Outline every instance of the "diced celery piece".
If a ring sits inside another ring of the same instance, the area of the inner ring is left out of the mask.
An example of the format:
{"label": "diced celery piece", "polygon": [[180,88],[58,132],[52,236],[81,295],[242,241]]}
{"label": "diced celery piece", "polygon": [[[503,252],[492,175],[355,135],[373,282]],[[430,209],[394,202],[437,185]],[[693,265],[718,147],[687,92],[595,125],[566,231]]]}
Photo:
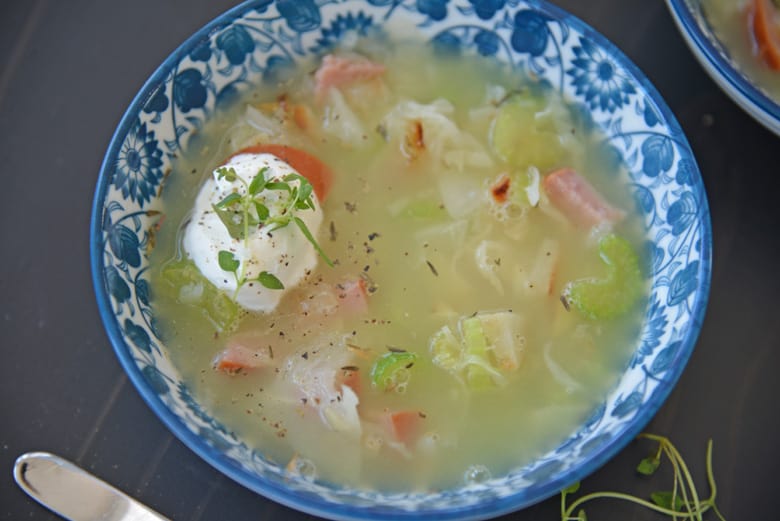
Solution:
{"label": "diced celery piece", "polygon": [[448,217],[448,214],[441,203],[428,200],[415,200],[408,203],[400,212],[400,216],[414,219],[439,220]]}
{"label": "diced celery piece", "polygon": [[[466,354],[488,363],[487,340],[480,319],[476,316],[461,321],[461,328]],[[494,385],[490,373],[480,364],[469,364],[466,371],[466,378],[470,387],[479,389],[489,387]]]}
{"label": "diced celery piece", "polygon": [[449,218],[449,214],[444,206],[441,195],[438,190],[426,190],[390,203],[388,204],[387,209],[392,217],[437,221]]}
{"label": "diced celery piece", "polygon": [[227,331],[233,329],[237,324],[240,313],[240,308],[228,295],[220,291],[203,276],[192,261],[187,258],[167,263],[162,270],[162,281],[161,288],[171,298],[182,304],[196,306],[206,315],[219,331]]}
{"label": "diced celery piece", "polygon": [[190,261],[184,259],[170,262],[165,265],[162,270],[162,279],[168,283],[169,289],[177,290],[186,285],[199,283],[203,278],[196,266]]}
{"label": "diced celery piece", "polygon": [[385,391],[393,391],[399,393],[404,393],[411,377],[411,372],[409,371],[417,360],[418,356],[416,353],[408,352],[390,352],[383,355],[377,359],[372,367],[370,374],[371,381],[373,385]]}
{"label": "diced celery piece", "polygon": [[614,234],[608,234],[599,241],[599,254],[608,267],[608,275],[603,279],[582,279],[569,283],[564,292],[564,298],[584,315],[592,319],[611,319],[626,313],[635,303],[642,293],[643,289],[643,281],[638,256],[627,240]]}
{"label": "diced celery piece", "polygon": [[498,312],[482,313],[474,317],[479,319],[489,347],[495,360],[498,369],[506,371],[512,371],[517,369],[519,365],[518,348],[516,340],[514,337],[515,331],[515,324],[517,320],[515,313],[508,311],[496,311]]}
{"label": "diced celery piece", "polygon": [[506,384],[505,373],[516,370],[519,365],[519,348],[516,341],[518,317],[510,311],[481,312],[468,317],[463,317],[459,322],[459,338],[445,325],[430,338],[429,346],[433,363],[464,380],[471,390],[480,390]]}
{"label": "diced celery piece", "polygon": [[217,328],[221,331],[228,331],[233,329],[237,326],[240,315],[240,309],[239,305],[224,293],[217,290],[212,286],[212,292],[210,292],[207,305],[205,307],[205,312]]}
{"label": "diced celery piece", "polygon": [[519,168],[524,168],[532,165],[542,170],[550,169],[565,161],[567,153],[560,140],[561,128],[566,126],[564,121],[556,121],[563,116],[550,111],[549,102],[543,94],[516,93],[508,97],[501,105],[491,127],[490,138],[492,146],[497,155],[510,165]]}
{"label": "diced celery piece", "polygon": [[615,234],[610,234],[603,237],[599,242],[599,252],[601,257],[608,266],[614,268],[616,275],[627,282],[633,281],[637,281],[641,284],[642,278],[638,256],[629,242],[625,239]]}

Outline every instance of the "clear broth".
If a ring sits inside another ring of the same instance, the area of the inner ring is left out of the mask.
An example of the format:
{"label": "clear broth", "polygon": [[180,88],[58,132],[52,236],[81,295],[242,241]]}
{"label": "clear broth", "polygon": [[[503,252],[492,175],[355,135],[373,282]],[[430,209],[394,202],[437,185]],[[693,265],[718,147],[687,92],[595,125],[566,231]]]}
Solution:
{"label": "clear broth", "polygon": [[[350,343],[363,349],[368,358],[355,357],[361,376],[360,415],[387,408],[424,410],[426,432],[436,432],[435,449],[404,452],[385,446],[379,449],[340,436],[297,400],[279,392],[274,371],[257,370],[230,376],[212,369],[212,360],[224,347],[227,334],[218,334],[199,309],[160,295],[154,304],[169,355],[201,404],[245,442],[282,466],[312,469],[317,477],[345,485],[390,491],[439,489],[503,474],[555,447],[576,429],[615,384],[636,344],[644,301],[620,320],[593,322],[565,309],[558,296],[567,281],[604,274],[593,237],[536,209],[525,212],[522,223],[498,220],[484,204],[462,219],[451,219],[443,209],[441,218],[431,220],[399,217],[396,203],[425,194],[440,202],[438,186],[425,161],[410,164],[369,125],[364,143],[349,147],[329,137],[306,148],[329,165],[337,175],[331,192],[324,204],[325,220],[317,238],[338,265],[331,269],[321,262],[309,279],[314,284],[366,273],[378,289],[372,294],[367,315],[346,318],[340,327]],[[476,58],[443,59],[425,49],[386,51],[387,87],[396,97],[427,103],[443,96],[455,106],[454,120],[489,150],[489,124],[469,116],[469,109],[485,106],[486,85],[503,85],[507,91],[540,87],[496,64]],[[294,99],[307,89],[305,73],[278,87],[257,87],[230,111],[216,116],[176,162],[164,193],[167,218],[151,260],[154,278],[166,262],[179,256],[180,228],[205,177],[232,152],[246,144],[245,106],[274,100],[283,92]],[[455,330],[459,319],[480,311],[509,309],[520,316],[524,346],[522,362],[506,386],[475,393],[429,360],[428,338],[445,324]],[[630,214],[617,230],[639,249],[642,233],[623,169],[598,152],[599,133],[576,125],[569,130],[577,139],[566,163],[583,172],[608,199]],[[275,332],[277,356],[299,352],[317,337],[320,324],[296,328],[300,292],[290,292],[273,315],[245,315],[238,332],[253,330]],[[386,352],[391,345],[420,355],[405,394],[388,393],[372,387],[367,378],[373,358]],[[561,248],[553,295],[530,295],[519,282],[532,269],[545,239],[553,236]],[[503,291],[497,290],[474,263],[474,249],[485,240],[500,244],[501,255],[492,260]],[[494,157],[494,167],[453,176],[483,191],[507,166]],[[377,102],[363,113],[365,121],[378,122],[393,104]],[[550,359],[577,384],[563,382],[550,371]]]}

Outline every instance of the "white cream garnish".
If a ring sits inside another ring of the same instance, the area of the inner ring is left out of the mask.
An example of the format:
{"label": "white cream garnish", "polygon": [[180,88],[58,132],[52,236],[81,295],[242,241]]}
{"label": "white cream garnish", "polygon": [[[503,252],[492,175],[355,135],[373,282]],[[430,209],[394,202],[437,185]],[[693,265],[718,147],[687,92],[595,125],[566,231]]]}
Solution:
{"label": "white cream garnish", "polygon": [[[268,289],[256,281],[244,283],[236,295],[237,303],[248,310],[269,312],[275,309],[285,292],[297,285],[317,264],[318,256],[313,246],[294,223],[270,232],[268,227],[250,229],[247,241],[232,237],[212,207],[232,193],[246,194],[246,186],[238,180],[218,179],[217,171],[205,182],[196,199],[191,220],[184,233],[183,246],[186,253],[193,261],[202,274],[219,289],[233,296],[237,286],[234,274],[221,269],[218,260],[219,250],[230,251],[240,263],[243,274],[248,281],[255,279],[263,271],[273,274],[285,285],[283,290]],[[265,178],[282,180],[286,175],[299,173],[284,161],[271,154],[241,154],[234,157],[224,166],[233,168],[238,176],[248,184],[266,166]],[[269,210],[271,217],[280,215],[287,196],[287,191],[265,190],[257,196]],[[313,195],[315,210],[301,210],[296,213],[316,238],[323,217],[316,195]],[[288,182],[292,187],[299,184],[298,180]]]}

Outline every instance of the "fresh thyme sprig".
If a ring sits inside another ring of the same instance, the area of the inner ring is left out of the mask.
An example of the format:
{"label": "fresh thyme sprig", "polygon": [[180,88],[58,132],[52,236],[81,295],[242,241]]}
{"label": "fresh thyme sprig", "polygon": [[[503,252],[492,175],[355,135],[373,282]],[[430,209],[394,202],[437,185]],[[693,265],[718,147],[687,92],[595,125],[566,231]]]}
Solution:
{"label": "fresh thyme sprig", "polygon": [[[218,179],[224,179],[230,182],[238,181],[245,187],[246,195],[234,191],[212,206],[214,211],[226,228],[232,238],[242,240],[247,247],[250,231],[258,227],[269,227],[269,233],[294,223],[327,264],[333,268],[333,263],[324,252],[303,220],[294,213],[300,211],[315,210],[312,185],[306,178],[298,174],[289,174],[280,179],[264,177],[269,167],[262,167],[250,183],[237,174],[233,167],[221,167],[216,170]],[[284,289],[282,282],[270,272],[263,271],[254,279],[246,279],[246,263],[242,264],[231,251],[219,250],[218,261],[222,269],[233,274],[237,284],[236,295],[241,287],[248,282],[256,281],[269,289]],[[272,217],[270,211],[260,196],[265,190],[287,192],[287,198],[281,201],[282,210]],[[293,181],[298,181],[298,185],[293,185]]]}
{"label": "fresh thyme sprig", "polygon": [[672,490],[651,493],[651,501],[624,493],[607,491],[588,494],[577,499],[567,506],[567,495],[578,492],[580,485],[579,481],[561,491],[561,521],[587,521],[584,509],[577,510],[583,504],[594,499],[607,498],[618,499],[631,502],[668,516],[675,520],[688,520],[703,521],[703,514],[709,510],[714,511],[720,521],[726,521],[715,505],[717,491],[712,468],[712,440],[708,441],[706,455],[706,474],[711,493],[707,499],[700,499],[693,479],[687,466],[679,452],[667,437],[647,433],[643,433],[637,437],[658,442],[657,452],[639,462],[636,471],[649,477],[659,468],[662,456],[666,456],[672,465],[674,477]]}
{"label": "fresh thyme sprig", "polygon": [[236,282],[236,289],[234,293],[233,300],[235,300],[241,287],[249,282],[256,281],[267,288],[277,290],[284,289],[283,283],[274,275],[266,271],[261,271],[255,279],[247,279],[243,269],[239,272],[240,262],[233,253],[225,250],[220,250],[218,254],[218,263],[223,270],[234,274]]}

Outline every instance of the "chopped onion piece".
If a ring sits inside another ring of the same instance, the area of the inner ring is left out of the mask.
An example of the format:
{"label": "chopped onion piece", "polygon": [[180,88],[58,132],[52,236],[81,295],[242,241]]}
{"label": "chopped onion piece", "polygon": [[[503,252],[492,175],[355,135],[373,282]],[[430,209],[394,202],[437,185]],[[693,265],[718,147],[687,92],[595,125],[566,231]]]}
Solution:
{"label": "chopped onion piece", "polygon": [[581,384],[579,383],[553,359],[551,353],[550,354],[552,344],[548,342],[544,347],[543,352],[544,359],[547,366],[555,380],[565,388],[568,393],[572,393],[582,388]]}
{"label": "chopped onion piece", "polygon": [[347,103],[342,94],[338,89],[330,89],[328,96],[328,104],[325,108],[325,115],[323,125],[324,131],[340,140],[342,143],[352,145],[360,145],[364,140],[364,136],[367,135],[361,122],[357,116]]}
{"label": "chopped onion piece", "polygon": [[355,438],[360,438],[361,434],[361,423],[357,408],[359,400],[352,388],[346,385],[341,385],[341,399],[334,402],[324,407],[322,413],[327,424],[334,430],[347,436]]}
{"label": "chopped onion piece", "polygon": [[282,123],[276,119],[265,114],[261,111],[251,105],[247,105],[246,110],[246,118],[249,125],[271,138],[275,138],[283,135],[284,129]]}
{"label": "chopped onion piece", "polygon": [[504,295],[504,287],[496,272],[500,266],[501,258],[504,249],[502,245],[495,241],[484,240],[480,242],[475,251],[475,262],[481,273],[495,289],[500,294]]}
{"label": "chopped onion piece", "polygon": [[540,200],[540,191],[541,177],[539,171],[536,167],[532,166],[528,168],[527,175],[529,179],[529,183],[525,190],[529,204],[533,207],[537,207]]}

